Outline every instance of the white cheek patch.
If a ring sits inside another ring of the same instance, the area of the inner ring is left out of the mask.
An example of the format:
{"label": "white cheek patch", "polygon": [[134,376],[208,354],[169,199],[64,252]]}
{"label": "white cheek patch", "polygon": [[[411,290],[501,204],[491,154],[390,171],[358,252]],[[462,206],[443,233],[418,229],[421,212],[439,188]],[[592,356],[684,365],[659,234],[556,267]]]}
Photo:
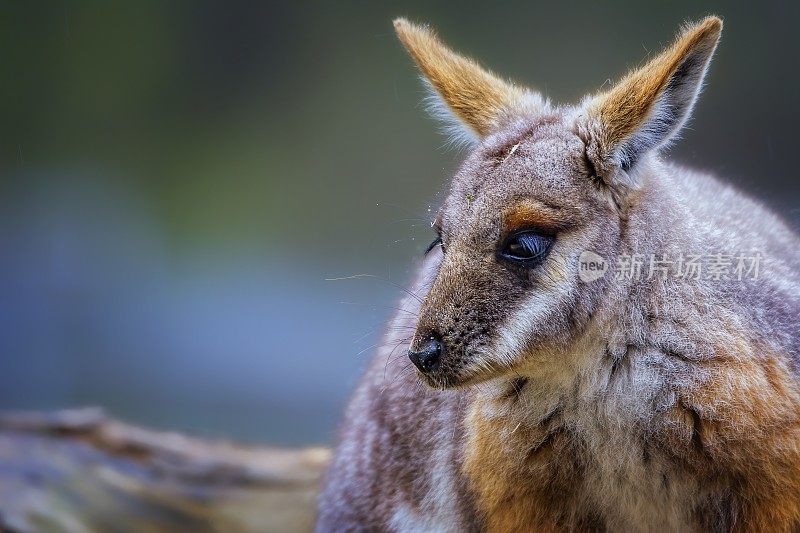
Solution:
{"label": "white cheek patch", "polygon": [[552,304],[547,301],[551,299],[538,294],[530,295],[518,312],[512,314],[498,330],[492,347],[486,355],[506,365],[510,365],[514,360],[524,349],[535,326],[544,319],[552,308]]}
{"label": "white cheek patch", "polygon": [[545,324],[555,311],[564,307],[574,287],[573,283],[569,282],[567,277],[563,277],[564,272],[558,271],[562,278],[554,283],[549,283],[537,289],[527,297],[518,310],[509,316],[507,320],[498,328],[493,344],[484,356],[506,365],[511,365],[520,354],[525,350],[532,335]]}

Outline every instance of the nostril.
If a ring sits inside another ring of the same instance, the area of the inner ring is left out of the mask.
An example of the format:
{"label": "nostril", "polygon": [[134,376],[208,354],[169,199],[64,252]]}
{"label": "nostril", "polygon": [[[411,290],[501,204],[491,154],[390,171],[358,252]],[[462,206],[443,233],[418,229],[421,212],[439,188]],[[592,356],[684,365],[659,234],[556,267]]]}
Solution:
{"label": "nostril", "polygon": [[440,362],[443,349],[441,342],[435,338],[431,337],[428,342],[417,351],[413,350],[409,350],[408,356],[412,362],[421,372],[426,373],[430,372],[438,368]]}

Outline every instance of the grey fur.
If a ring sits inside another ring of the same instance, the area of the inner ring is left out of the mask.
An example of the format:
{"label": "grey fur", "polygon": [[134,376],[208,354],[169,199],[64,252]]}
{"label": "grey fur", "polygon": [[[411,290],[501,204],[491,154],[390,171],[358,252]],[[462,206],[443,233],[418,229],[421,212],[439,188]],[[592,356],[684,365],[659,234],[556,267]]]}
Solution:
{"label": "grey fur", "polygon": [[[517,428],[542,437],[527,444],[534,450],[555,433],[567,435],[561,455],[553,455],[551,488],[558,493],[554,522],[563,529],[642,530],[732,529],[741,519],[747,493],[724,475],[713,481],[696,473],[670,439],[685,434],[686,454],[708,455],[703,437],[676,427],[666,414],[682,408],[696,428],[712,420],[702,406],[683,406],[691,392],[716,386],[712,363],[744,342],[778,358],[796,378],[800,359],[800,240],[782,221],[759,204],[712,177],[662,161],[654,149],[669,139],[650,142],[634,159],[635,186],[618,194],[593,177],[590,131],[584,106],[549,108],[533,116],[519,116],[480,142],[457,171],[440,214],[446,252],[436,249],[426,257],[410,290],[417,296],[406,297],[348,407],[340,441],[320,499],[318,531],[411,530],[481,531],[487,525],[463,465],[472,428],[466,420],[471,409],[482,409],[506,423],[513,440]],[[691,279],[671,275],[626,279],[608,275],[588,284],[578,278],[578,257],[589,249],[613,263],[628,254],[667,256],[761,253],[759,278]],[[523,198],[554,208],[569,224],[557,236],[547,263],[524,275],[497,262],[495,252],[502,235],[502,213]],[[436,330],[450,348],[440,373],[420,378],[404,354],[423,333],[410,337],[413,331]],[[688,114],[703,76],[695,77],[684,108]],[[661,128],[662,135],[671,135],[675,129]]]}

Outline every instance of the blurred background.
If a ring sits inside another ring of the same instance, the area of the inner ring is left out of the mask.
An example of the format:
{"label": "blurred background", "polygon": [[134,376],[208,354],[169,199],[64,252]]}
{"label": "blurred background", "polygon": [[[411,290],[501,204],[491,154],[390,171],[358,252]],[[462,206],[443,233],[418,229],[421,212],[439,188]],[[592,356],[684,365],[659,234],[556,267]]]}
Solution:
{"label": "blurred background", "polygon": [[[412,65],[393,36],[391,21],[398,14],[433,24],[447,42],[500,73],[534,86],[556,102],[569,102],[619,76],[670,41],[681,22],[714,12],[725,18],[726,29],[701,101],[672,158],[723,176],[781,213],[793,227],[800,228],[797,164],[798,6],[790,2],[733,3],[541,2],[528,0],[453,4],[426,2],[0,2],[0,409],[36,409],[97,405],[130,422],[281,446],[331,443],[346,399],[366,360],[431,234],[428,221],[461,154],[450,151],[420,104],[423,93]],[[376,276],[327,281],[359,274]]]}

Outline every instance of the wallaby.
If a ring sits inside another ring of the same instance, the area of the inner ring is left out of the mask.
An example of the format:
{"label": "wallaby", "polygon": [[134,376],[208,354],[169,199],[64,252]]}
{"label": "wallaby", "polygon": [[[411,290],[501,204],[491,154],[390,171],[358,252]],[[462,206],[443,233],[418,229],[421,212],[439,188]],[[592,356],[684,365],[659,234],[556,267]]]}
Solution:
{"label": "wallaby", "polygon": [[683,29],[672,46],[610,88],[567,107],[554,105],[532,90],[507,82],[447,48],[430,29],[397,19],[396,32],[438,100],[436,111],[472,146],[432,224],[437,235],[410,290],[348,407],[341,440],[325,481],[319,508],[318,531],[732,531],[799,531],[800,522],[800,239],[776,216],[715,178],[662,161],[658,152],[673,139],[689,117],[721,33],[722,20],[712,16]]}

